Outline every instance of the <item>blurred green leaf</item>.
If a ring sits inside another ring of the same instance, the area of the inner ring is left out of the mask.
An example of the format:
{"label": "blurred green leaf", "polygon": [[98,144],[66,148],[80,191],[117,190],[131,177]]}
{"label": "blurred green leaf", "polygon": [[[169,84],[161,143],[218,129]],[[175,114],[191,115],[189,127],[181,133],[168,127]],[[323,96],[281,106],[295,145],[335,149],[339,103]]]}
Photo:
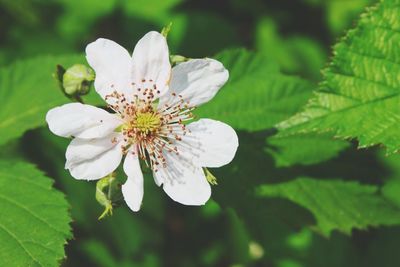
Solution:
{"label": "blurred green leaf", "polygon": [[184,0],[153,0],[151,5],[148,0],[133,0],[135,1],[127,0],[121,0],[120,3],[122,7],[124,12],[129,15],[134,15],[141,18],[153,20],[158,21],[163,20],[169,15],[173,8]]}
{"label": "blurred green leaf", "polygon": [[326,21],[332,33],[336,35],[341,34],[346,28],[350,27],[358,15],[364,10],[366,6],[373,3],[373,0],[303,0],[305,1],[310,3],[310,4],[323,6],[325,10],[326,14]]}
{"label": "blurred green leaf", "polygon": [[82,244],[82,248],[97,266],[102,267],[154,267],[161,266],[156,256],[151,254],[146,254],[143,260],[131,260],[117,261],[114,256],[110,253],[110,249],[102,243],[95,240],[86,241]]}
{"label": "blurred green leaf", "polygon": [[[3,101],[0,111],[0,145],[4,144],[10,140],[19,137],[26,131],[41,126],[45,125],[45,115],[49,109],[70,101],[62,94],[57,85],[57,81],[52,76],[56,69],[57,64],[69,66],[79,62],[83,62],[83,57],[74,55],[68,56],[60,56],[56,57],[46,56],[17,62],[8,67],[4,67],[0,69],[0,97]],[[90,97],[91,103],[95,103],[97,98],[94,93]]]}
{"label": "blurred green leaf", "polygon": [[400,177],[397,177],[397,179],[391,179],[390,181],[386,182],[384,186],[382,188],[382,193],[387,199],[391,201],[399,207],[400,207]]}
{"label": "blurred green leaf", "polygon": [[327,12],[327,20],[331,30],[335,35],[341,34],[343,30],[352,25],[354,19],[364,10],[366,6],[373,3],[373,0],[353,0],[349,1],[337,0],[331,0],[327,1],[323,1],[326,6]]}
{"label": "blurred green leaf", "polygon": [[6,10],[18,21],[23,23],[27,26],[35,25],[39,23],[40,19],[39,18],[37,13],[36,15],[35,9],[32,4],[32,1],[26,0],[0,0],[0,5],[1,9],[5,9]]}
{"label": "blurred green leaf", "polygon": [[228,208],[226,211],[228,233],[227,237],[229,241],[228,244],[230,245],[229,250],[230,254],[232,255],[231,260],[236,264],[240,263],[241,264],[245,264],[250,261],[249,252],[249,236],[246,229],[244,223],[240,220],[233,208]]}
{"label": "blurred green leaf", "polygon": [[400,154],[395,154],[389,157],[388,157],[381,155],[381,159],[382,161],[390,171],[390,175],[385,183],[382,188],[382,194],[390,201],[391,201],[399,207],[400,207]]}
{"label": "blurred green leaf", "polygon": [[0,69],[0,98],[4,100],[0,114],[0,144],[4,144],[11,139],[19,137],[27,130],[43,125],[46,112],[51,108],[55,106],[66,102],[67,100],[59,90],[56,81],[52,78],[52,74],[55,70],[55,66],[59,63],[64,63],[68,62],[72,63],[78,59],[77,57],[73,58],[67,57],[62,58],[44,57],[18,62],[8,67]]}
{"label": "blurred green leaf", "polygon": [[63,194],[52,188],[52,181],[39,171],[33,165],[26,163],[18,163],[2,160],[0,162],[0,215],[1,219],[0,226],[0,266],[56,266],[59,261],[64,257],[64,245],[67,239],[72,237],[69,224],[71,220],[68,213],[69,206]]}
{"label": "blurred green leaf", "polygon": [[113,256],[110,252],[108,248],[102,243],[95,240],[90,240],[85,242],[81,245],[83,250],[84,250],[89,257],[95,262],[96,262],[97,266],[107,267],[126,266],[128,265],[121,265],[120,263],[116,262]]}
{"label": "blurred green leaf", "polygon": [[357,27],[348,34],[334,49],[335,55],[329,68],[324,72],[325,80],[322,84],[321,88],[309,102],[303,111],[284,122],[278,124],[278,128],[282,131],[282,135],[310,132],[320,132],[331,131],[339,138],[358,138],[360,147],[367,147],[381,143],[387,147],[387,153],[394,153],[400,149],[400,97],[399,93],[400,83],[399,77],[400,69],[400,56],[398,46],[400,39],[400,11],[399,0],[384,0],[362,16]]}
{"label": "blurred green leaf", "polygon": [[340,231],[346,234],[350,234],[353,228],[362,229],[366,229],[371,226],[390,225],[395,225],[400,223],[400,209],[386,200],[378,194],[378,187],[371,185],[362,185],[356,182],[348,182],[337,180],[319,180],[302,177],[288,182],[274,185],[264,185],[260,186],[257,192],[259,196],[266,197],[279,197],[286,198],[311,211],[317,220],[316,230],[327,236],[334,230]]}
{"label": "blurred green leaf", "polygon": [[287,76],[279,73],[277,65],[272,62],[267,60],[264,56],[241,49],[235,50],[228,50],[217,55],[216,58],[221,61],[230,72],[230,79],[213,100],[198,109],[195,113],[201,117],[207,117],[223,121],[237,129],[253,131],[261,130],[271,128],[274,124],[287,118],[298,110],[297,107],[301,106],[307,100],[310,95],[313,85],[306,81],[296,77]]}
{"label": "blurred green leaf", "polygon": [[[173,52],[193,58],[200,57],[206,57],[218,53],[224,49],[229,48],[238,47],[242,43],[238,34],[230,21],[216,12],[208,13],[196,11],[189,11],[186,13],[180,14],[174,17],[172,29],[169,35],[172,40],[177,39],[181,40],[178,50]],[[174,35],[176,30],[178,30],[178,34]]]}
{"label": "blurred green leaf", "polygon": [[59,16],[57,23],[58,32],[64,37],[68,40],[73,40],[83,37],[81,36],[87,34],[91,27],[96,21],[99,18],[106,15],[111,13],[114,9],[118,1],[116,0],[104,0],[100,1],[92,0],[56,0],[63,6],[65,10],[61,16]]}
{"label": "blurred green leaf", "polygon": [[279,64],[283,72],[301,74],[308,78],[315,80],[320,80],[320,70],[324,65],[327,56],[318,42],[306,37],[298,35],[291,36],[284,38],[280,36],[275,22],[268,17],[264,17],[257,24],[255,36],[257,51],[261,52],[267,58]]}
{"label": "blurred green leaf", "polygon": [[343,150],[349,147],[349,143],[341,140],[334,140],[331,135],[327,134],[315,135],[317,134],[304,134],[300,135],[279,137],[274,137],[267,139],[268,146],[265,150],[272,155],[275,159],[277,167],[288,167],[297,164],[306,165],[310,165],[325,161],[338,155]]}

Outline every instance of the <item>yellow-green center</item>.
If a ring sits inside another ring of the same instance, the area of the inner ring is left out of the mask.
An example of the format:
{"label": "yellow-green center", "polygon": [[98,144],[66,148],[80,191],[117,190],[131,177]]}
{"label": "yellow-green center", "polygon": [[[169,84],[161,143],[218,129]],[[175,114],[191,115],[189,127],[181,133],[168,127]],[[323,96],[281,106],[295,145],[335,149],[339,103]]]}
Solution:
{"label": "yellow-green center", "polygon": [[152,112],[138,112],[136,115],[135,119],[132,124],[133,128],[135,128],[139,131],[147,135],[147,134],[151,133],[155,131],[159,128],[161,124],[161,120],[159,114]]}

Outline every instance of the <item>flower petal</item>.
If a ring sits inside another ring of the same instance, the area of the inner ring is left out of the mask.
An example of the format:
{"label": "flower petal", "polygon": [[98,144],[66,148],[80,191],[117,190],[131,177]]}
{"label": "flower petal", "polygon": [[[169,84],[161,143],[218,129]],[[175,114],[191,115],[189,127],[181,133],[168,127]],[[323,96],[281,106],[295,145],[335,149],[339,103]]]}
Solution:
{"label": "flower petal", "polygon": [[202,169],[193,165],[188,161],[180,156],[169,152],[166,156],[167,167],[161,168],[156,172],[154,172],[155,179],[159,181],[163,181],[163,188],[167,195],[177,202],[187,205],[204,205],[211,196],[211,188]]}
{"label": "flower petal", "polygon": [[127,50],[113,41],[104,38],[100,38],[86,46],[86,57],[89,64],[96,72],[96,76],[94,85],[96,90],[104,100],[106,95],[108,95],[114,91],[127,94],[132,94],[133,90],[131,86],[130,71],[131,73],[131,56]]}
{"label": "flower petal", "polygon": [[65,168],[69,170],[72,176],[77,179],[90,180],[94,180],[102,178],[111,173],[117,168],[121,161],[122,157],[122,151],[120,142],[118,142],[118,134],[112,134],[104,138],[98,139],[82,139],[76,138],[72,140],[66,151],[66,163]]}
{"label": "flower petal", "polygon": [[190,106],[197,106],[209,101],[209,100],[213,98],[220,88],[225,84],[229,77],[229,73],[219,61],[207,58],[205,59],[195,59],[179,64],[172,69],[172,73],[170,87],[170,92],[160,98],[160,104],[167,104],[172,105],[178,102],[181,98],[174,97],[173,93],[177,95],[181,95],[184,100],[189,102]]}
{"label": "flower petal", "polygon": [[177,141],[176,143],[178,151],[184,153],[186,158],[191,158],[198,166],[207,167],[219,167],[228,164],[233,159],[238,147],[238,138],[236,133],[233,128],[228,125],[221,122],[209,119],[201,119],[186,126],[190,133],[182,137],[182,141]]}
{"label": "flower petal", "polygon": [[139,211],[142,201],[144,193],[143,179],[143,175],[140,166],[138,157],[136,151],[134,155],[131,150],[127,155],[124,162],[124,170],[128,177],[126,181],[122,186],[122,191],[125,201],[130,209],[135,212]]}
{"label": "flower petal", "polygon": [[141,88],[142,92],[146,88],[158,90],[160,95],[164,94],[168,89],[168,85],[171,73],[171,66],[169,60],[169,52],[167,43],[165,37],[157,32],[153,31],[148,33],[141,39],[140,39],[135,48],[132,57],[132,78],[135,83],[137,88]]}
{"label": "flower petal", "polygon": [[102,109],[92,106],[79,103],[70,103],[62,106],[51,109],[46,115],[46,120],[49,126],[49,129],[56,135],[64,137],[70,137],[72,136],[84,139],[99,138],[105,137],[114,131],[122,123],[118,117]]}

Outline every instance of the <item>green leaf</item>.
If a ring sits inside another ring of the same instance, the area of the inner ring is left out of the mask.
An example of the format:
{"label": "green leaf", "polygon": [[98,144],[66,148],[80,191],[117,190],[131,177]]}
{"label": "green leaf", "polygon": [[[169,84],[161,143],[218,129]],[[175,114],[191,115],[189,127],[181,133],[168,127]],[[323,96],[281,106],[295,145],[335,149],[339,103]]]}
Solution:
{"label": "green leaf", "polygon": [[278,25],[269,17],[264,17],[257,24],[255,35],[255,40],[257,51],[259,51],[268,58],[278,63],[283,72],[301,74],[301,75],[314,80],[321,80],[321,75],[320,70],[324,65],[327,57],[323,49],[319,43],[312,39],[296,35],[285,38],[282,38],[279,32]]}
{"label": "green leaf", "polygon": [[4,144],[10,140],[19,137],[26,131],[41,126],[45,125],[45,115],[49,109],[71,101],[65,97],[58,87],[56,79],[51,76],[55,73],[57,63],[67,67],[84,61],[82,56],[72,55],[69,56],[60,56],[56,57],[46,56],[17,62],[9,66],[0,69],[0,98],[2,101],[2,106],[0,110],[0,145]]}
{"label": "green leaf", "polygon": [[305,134],[296,136],[274,137],[267,139],[268,146],[265,150],[275,158],[276,163],[276,167],[288,167],[297,164],[306,165],[310,165],[325,161],[338,155],[343,150],[349,147],[349,143],[341,140],[334,140],[330,135],[324,134],[319,135],[313,134]]}
{"label": "green leaf", "polygon": [[270,185],[262,185],[257,190],[258,195],[265,197],[279,197],[288,199],[311,211],[317,220],[316,230],[328,236],[334,229],[350,235],[352,228],[362,229],[366,229],[370,226],[389,225],[395,225],[400,223],[400,209],[386,200],[378,194],[378,187],[371,185],[363,185],[356,182],[347,182],[339,180],[319,180],[302,177],[285,183]]}
{"label": "green leaf", "polygon": [[282,131],[282,135],[310,132],[322,132],[331,131],[339,138],[358,138],[360,147],[367,147],[378,144],[386,145],[388,154],[399,151],[400,145],[400,50],[398,45],[400,41],[400,0],[383,0],[375,7],[362,16],[357,27],[349,32],[345,38],[334,48],[335,55],[329,67],[324,72],[325,81],[321,84],[321,89],[317,91],[304,110],[286,121],[278,124],[278,128]]}
{"label": "green leaf", "polygon": [[57,191],[52,188],[52,181],[46,177],[32,165],[27,163],[18,163],[1,160],[0,165],[0,242],[1,246],[0,253],[0,266],[55,266],[65,256],[63,247],[67,238],[71,238],[70,228],[69,224],[71,220],[68,213],[68,204],[63,194]]}
{"label": "green leaf", "polygon": [[313,86],[308,82],[296,77],[288,76],[279,73],[277,66],[272,62],[266,59],[264,56],[241,49],[229,50],[217,55],[216,58],[221,61],[230,72],[230,78],[228,82],[213,100],[198,109],[196,113],[200,117],[207,117],[223,121],[237,129],[241,129],[251,131],[255,131],[270,128],[276,123],[285,119],[298,110],[297,107],[301,106],[309,97]]}

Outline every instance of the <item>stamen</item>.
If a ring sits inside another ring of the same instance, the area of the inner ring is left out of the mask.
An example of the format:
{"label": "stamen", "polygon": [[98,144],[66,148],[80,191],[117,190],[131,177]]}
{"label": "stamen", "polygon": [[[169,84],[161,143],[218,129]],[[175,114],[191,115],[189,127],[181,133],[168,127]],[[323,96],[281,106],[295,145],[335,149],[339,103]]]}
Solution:
{"label": "stamen", "polygon": [[[193,119],[192,111],[196,108],[194,106],[190,106],[189,102],[185,102],[182,95],[178,95],[174,92],[171,93],[172,101],[161,106],[159,106],[153,101],[160,92],[152,79],[148,79],[151,84],[143,84],[137,88],[135,83],[131,83],[133,92],[137,94],[132,94],[133,98],[128,98],[122,93],[115,91],[105,97],[107,99],[114,99],[110,101],[108,107],[116,112],[126,122],[117,130],[122,132],[124,143],[121,147],[124,154],[128,153],[129,149],[132,145],[136,146],[138,155],[145,163],[150,168],[155,172],[163,168],[167,167],[166,155],[171,152],[175,157],[180,155],[178,145],[178,143],[184,147],[188,146],[182,136],[186,136],[191,133],[186,127],[185,123]],[[147,82],[143,78],[142,83]],[[112,142],[118,142],[114,138]]]}

